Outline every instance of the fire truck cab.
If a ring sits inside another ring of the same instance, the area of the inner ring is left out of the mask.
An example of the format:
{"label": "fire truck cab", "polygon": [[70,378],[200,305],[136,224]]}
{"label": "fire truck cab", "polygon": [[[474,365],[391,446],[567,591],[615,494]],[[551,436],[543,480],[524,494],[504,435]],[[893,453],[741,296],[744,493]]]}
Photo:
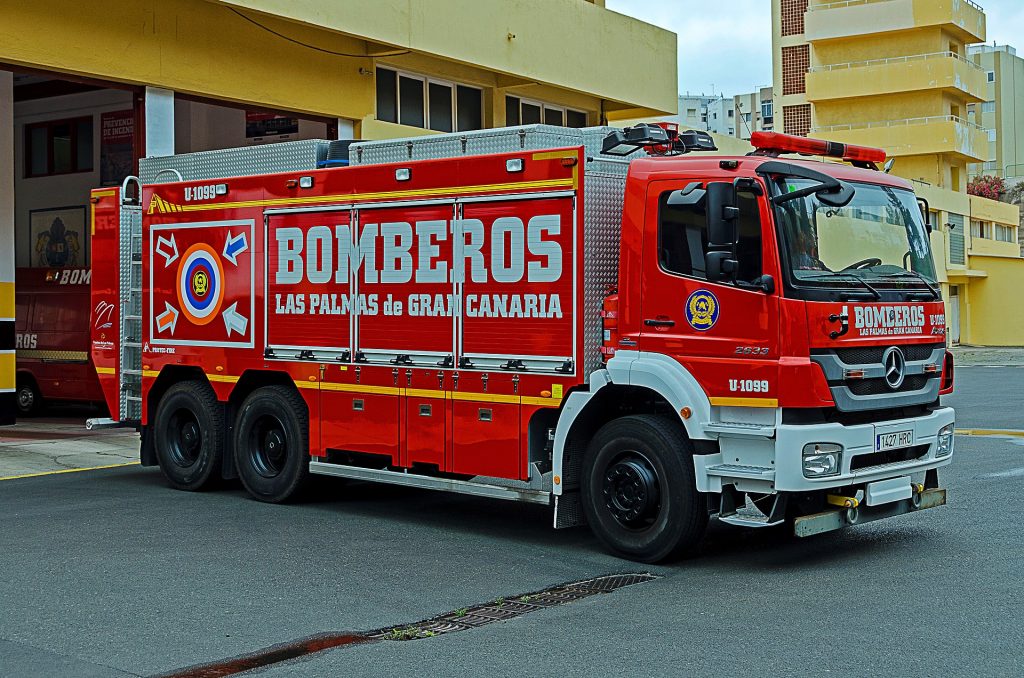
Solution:
{"label": "fire truck cab", "polygon": [[[94,304],[114,304],[120,337],[93,338],[93,355],[115,419],[141,427],[143,464],[158,464],[173,487],[197,491],[221,477],[237,477],[256,500],[286,502],[314,473],[552,505],[556,527],[588,523],[611,552],[640,561],[660,561],[696,546],[710,518],[761,528],[788,522],[800,537],[944,504],[937,471],[952,459],[954,413],[939,400],[953,389],[953,367],[925,218],[909,183],[875,168],[886,156],[877,150],[772,134],[755,134],[753,154],[735,157],[699,154],[714,149],[710,136],[661,126],[572,130],[540,126],[347,145],[350,167],[314,169],[330,155],[330,146],[252,149],[143,160],[141,180],[94,192]],[[791,158],[786,154],[814,154],[832,162]]]}

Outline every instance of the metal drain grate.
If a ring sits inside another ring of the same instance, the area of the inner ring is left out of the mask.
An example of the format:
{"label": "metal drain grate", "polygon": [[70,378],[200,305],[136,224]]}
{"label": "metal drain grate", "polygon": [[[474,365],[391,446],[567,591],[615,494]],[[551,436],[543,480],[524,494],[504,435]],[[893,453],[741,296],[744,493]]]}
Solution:
{"label": "metal drain grate", "polygon": [[376,641],[403,641],[434,637],[505,621],[542,609],[570,603],[583,598],[609,593],[623,587],[658,579],[660,577],[650,574],[615,574],[559,585],[538,592],[498,599],[470,608],[463,608],[410,625],[385,628],[363,633],[321,634],[274,646],[249,654],[220,661],[188,667],[163,674],[159,678],[221,678],[303,657],[330,649]]}
{"label": "metal drain grate", "polygon": [[471,608],[464,608],[413,624],[382,629],[370,633],[366,636],[374,639],[404,641],[431,637],[505,621],[542,609],[563,605],[588,597],[612,592],[620,588],[658,579],[657,575],[631,573],[610,575],[564,584],[533,593],[499,599]]}

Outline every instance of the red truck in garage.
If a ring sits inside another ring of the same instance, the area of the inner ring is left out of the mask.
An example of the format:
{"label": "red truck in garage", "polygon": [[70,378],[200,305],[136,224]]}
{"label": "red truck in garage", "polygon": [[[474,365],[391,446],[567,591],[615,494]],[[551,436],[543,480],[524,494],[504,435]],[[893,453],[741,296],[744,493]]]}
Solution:
{"label": "red truck in garage", "polygon": [[[103,403],[104,398],[90,355],[91,330],[90,293],[91,270],[81,268],[21,268],[16,271],[15,295],[16,401],[19,416],[28,416],[38,413],[48,402]],[[102,312],[96,317],[101,326],[109,322]]]}
{"label": "red truck in garage", "polygon": [[[95,191],[93,307],[114,310],[120,333],[94,333],[93,354],[112,413],[142,429],[142,462],[159,465],[173,487],[196,491],[223,477],[238,477],[254,499],[280,503],[296,495],[313,473],[551,505],[556,527],[587,523],[610,551],[640,561],[658,561],[694,547],[710,518],[755,528],[789,523],[800,537],[945,504],[937,470],[952,459],[954,414],[939,398],[953,389],[953,368],[924,213],[910,183],[881,171],[882,150],[757,132],[748,156],[716,156],[710,135],[642,124],[633,128],[577,130],[540,126],[351,145],[347,167],[287,170],[244,149],[161,160],[165,179]],[[787,157],[800,154],[829,156],[834,162]]]}

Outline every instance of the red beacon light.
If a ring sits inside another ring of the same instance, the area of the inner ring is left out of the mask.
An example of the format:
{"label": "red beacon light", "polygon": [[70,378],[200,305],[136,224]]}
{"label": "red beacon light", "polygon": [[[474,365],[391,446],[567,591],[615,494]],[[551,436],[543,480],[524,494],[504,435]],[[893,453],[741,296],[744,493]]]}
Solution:
{"label": "red beacon light", "polygon": [[761,155],[775,157],[784,153],[796,153],[804,155],[816,155],[841,159],[857,166],[863,166],[877,169],[876,164],[885,162],[887,153],[882,149],[789,135],[775,132],[759,132],[752,133],[750,142],[755,148],[754,155]]}

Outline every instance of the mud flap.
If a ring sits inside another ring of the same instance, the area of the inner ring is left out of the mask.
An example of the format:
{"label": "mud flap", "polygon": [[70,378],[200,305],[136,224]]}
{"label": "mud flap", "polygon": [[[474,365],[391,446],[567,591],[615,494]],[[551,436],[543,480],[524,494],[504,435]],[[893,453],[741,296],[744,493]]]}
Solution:
{"label": "mud flap", "polygon": [[800,537],[806,537],[895,516],[945,505],[946,501],[946,489],[929,489],[912,498],[877,506],[861,506],[853,508],[824,512],[796,518],[794,522],[794,535]]}
{"label": "mud flap", "polygon": [[555,496],[554,511],[554,528],[558,529],[586,525],[586,520],[582,508],[580,491],[572,491]]}

